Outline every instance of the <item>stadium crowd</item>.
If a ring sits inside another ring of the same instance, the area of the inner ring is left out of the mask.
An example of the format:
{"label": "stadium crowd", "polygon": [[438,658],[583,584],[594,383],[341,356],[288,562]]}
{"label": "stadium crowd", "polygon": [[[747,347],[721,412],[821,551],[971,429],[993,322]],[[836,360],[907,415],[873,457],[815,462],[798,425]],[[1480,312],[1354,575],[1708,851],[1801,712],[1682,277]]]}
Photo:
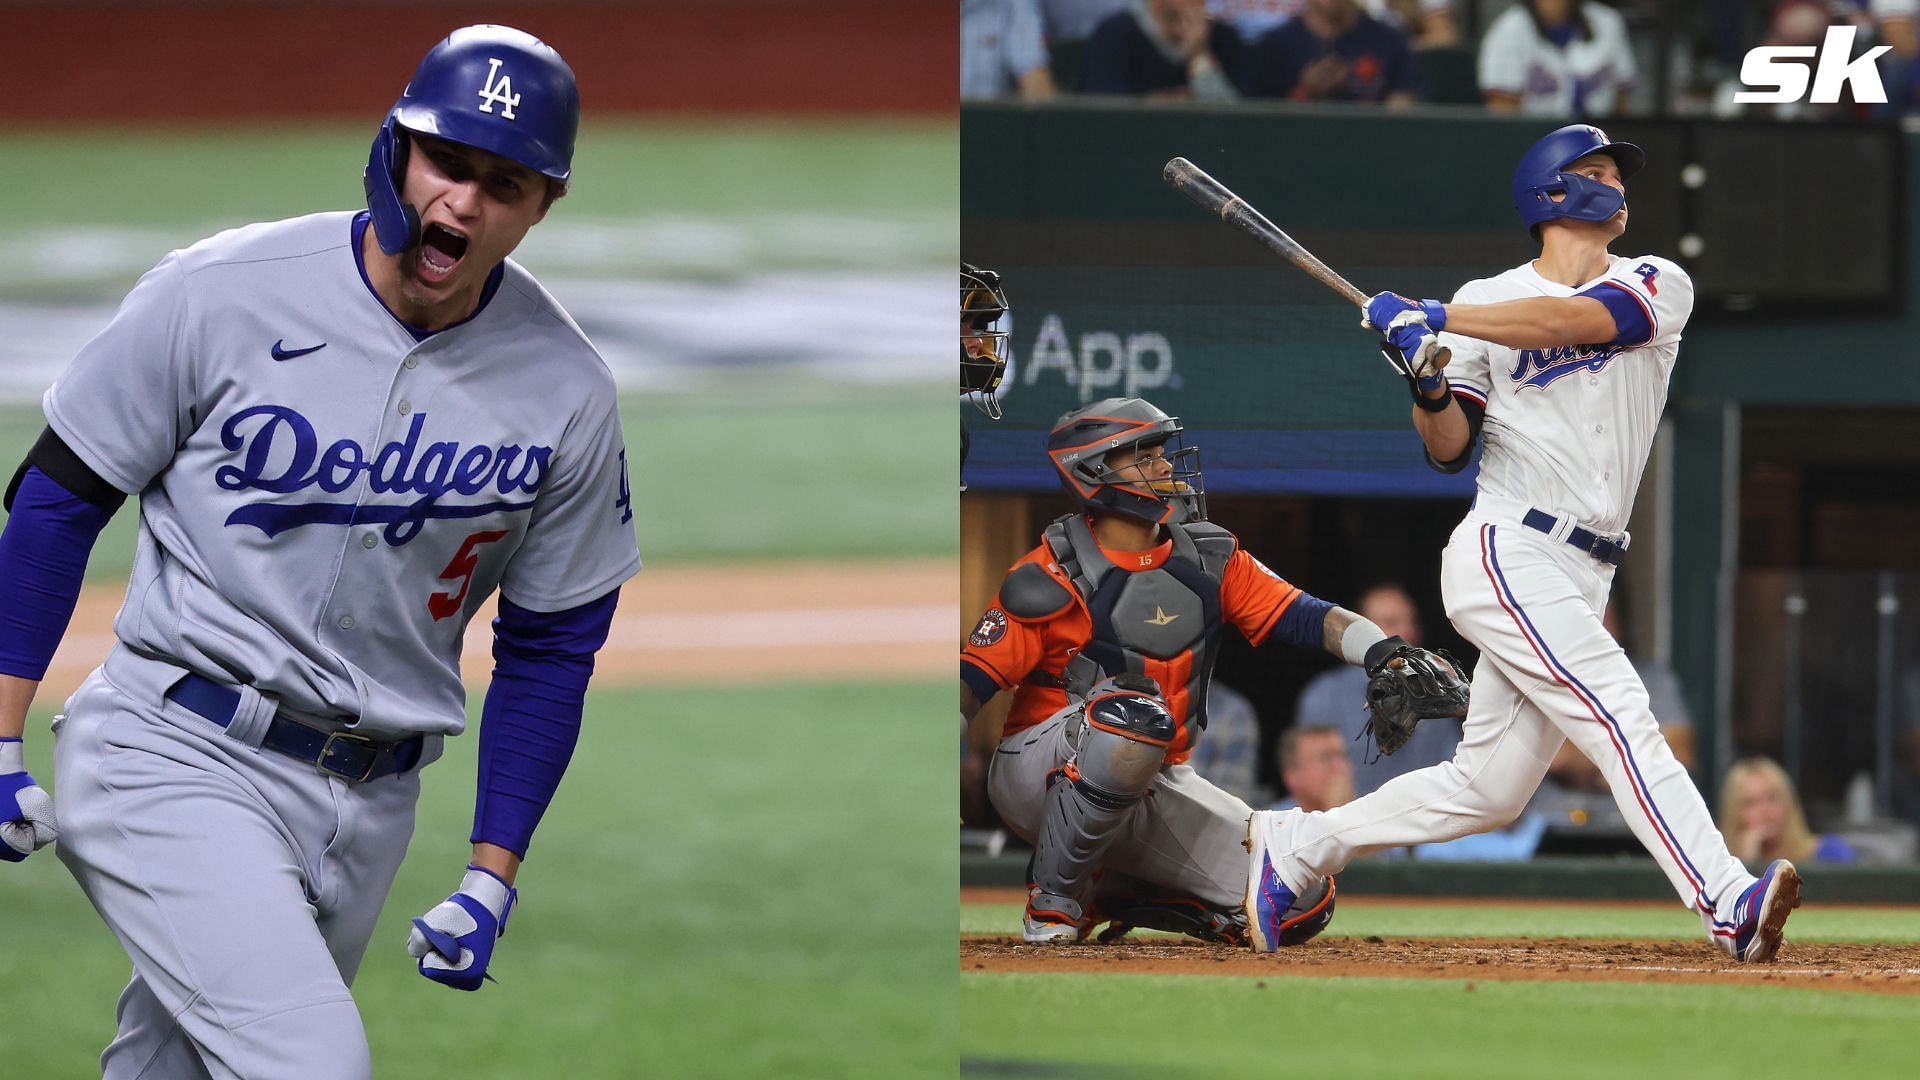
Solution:
{"label": "stadium crowd", "polygon": [[[1583,118],[1647,115],[1702,115],[1803,120],[1890,119],[1911,111],[1920,93],[1919,0],[1706,0],[1684,4],[1655,0],[961,0],[961,99],[1023,98],[1030,101],[1080,94],[1226,103],[1246,99],[1372,104],[1397,109],[1418,103],[1470,105],[1540,117]],[[1852,58],[1885,45],[1875,62],[1889,101],[1883,104],[1854,101],[1849,90],[1836,105],[1736,103],[1743,58],[1755,46],[1819,46],[1834,27],[1852,28]]]}

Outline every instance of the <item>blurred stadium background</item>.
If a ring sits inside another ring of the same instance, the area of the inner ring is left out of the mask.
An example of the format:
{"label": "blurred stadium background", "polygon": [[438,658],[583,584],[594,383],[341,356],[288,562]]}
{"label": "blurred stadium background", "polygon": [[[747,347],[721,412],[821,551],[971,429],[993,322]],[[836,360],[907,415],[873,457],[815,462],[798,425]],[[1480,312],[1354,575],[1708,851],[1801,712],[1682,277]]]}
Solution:
{"label": "blurred stadium background", "polygon": [[[41,428],[38,396],[162,254],[232,225],[359,205],[368,140],[422,53],[455,25],[498,20],[536,33],[577,70],[585,103],[572,192],[516,253],[595,339],[621,385],[644,572],[625,589],[613,644],[601,658],[579,754],[522,874],[523,902],[493,993],[450,995],[420,981],[399,948],[409,916],[438,900],[466,856],[474,739],[455,740],[429,779],[411,852],[356,987],[382,1076],[901,1076],[950,1068],[954,1018],[923,1003],[953,992],[946,929],[956,871],[946,849],[953,759],[948,672],[956,525],[950,441],[947,384],[957,188],[950,9],[929,2],[726,0],[327,3],[6,1],[0,155],[8,198],[0,213],[0,458],[15,463]],[[51,1078],[95,1075],[127,961],[55,858],[45,855],[0,874],[0,922],[7,936],[0,1074]],[[47,718],[106,649],[137,516],[123,510],[92,558],[87,596],[29,723],[30,763],[49,777]],[[475,711],[489,661],[468,653]]]}
{"label": "blurred stadium background", "polygon": [[[1912,47],[1913,5],[1880,32],[1903,47],[1882,59],[1895,107],[1852,106],[1785,119],[1716,117],[1701,86],[1729,76],[1784,4],[1621,2],[1643,75],[1616,115],[1587,118],[1649,150],[1650,167],[1630,185],[1631,225],[1614,252],[1666,254],[1686,265],[1700,292],[1631,526],[1635,543],[1616,583],[1630,655],[1672,672],[1693,732],[1692,775],[1717,812],[1728,766],[1751,755],[1781,762],[1818,835],[1843,840],[1853,859],[1807,869],[1811,908],[1792,925],[1813,940],[1847,940],[1820,903],[1914,901],[1920,880],[1920,371],[1911,358],[1920,323],[1915,161],[1920,125],[1899,115]],[[1473,471],[1447,478],[1424,467],[1403,390],[1336,295],[1161,184],[1163,163],[1184,155],[1228,185],[1361,288],[1438,297],[1536,254],[1508,199],[1511,171],[1522,150],[1573,115],[1502,116],[1483,106],[1472,81],[1477,38],[1512,2],[1455,0],[1456,42],[1417,52],[1450,82],[1410,108],[1259,101],[1184,103],[1184,85],[1134,97],[1072,94],[1084,53],[1048,34],[1057,97],[1022,103],[1013,92],[962,104],[962,256],[1002,274],[1012,308],[1013,358],[998,425],[975,416],[962,523],[962,636],[1048,520],[1071,509],[1045,456],[1045,430],[1067,409],[1108,396],[1145,396],[1182,418],[1204,464],[1211,515],[1285,579],[1348,606],[1374,583],[1400,582],[1420,608],[1428,643],[1474,656],[1444,620],[1438,586],[1439,552],[1472,492]],[[1541,822],[1533,859],[1500,864],[1404,858],[1357,861],[1345,875],[1336,935],[1491,933],[1607,935],[1584,910],[1539,929],[1502,907],[1495,922],[1466,932],[1380,912],[1367,899],[1411,896],[1673,900],[1604,792],[1563,790],[1534,806]],[[1215,678],[1247,696],[1259,715],[1254,745],[1232,751],[1255,807],[1288,795],[1275,754],[1304,686],[1333,661],[1279,646],[1256,652],[1228,633]],[[1539,1075],[1540,1059],[1408,1058],[1405,1044],[1373,1045],[1379,998],[1359,994],[1350,1017],[1334,1005],[1312,1050],[1285,1059],[1359,1073]],[[962,936],[1014,933],[1023,878],[1026,847],[998,826],[978,789],[962,846],[963,903]],[[963,976],[963,1060],[1056,1059],[1004,1028],[1045,993],[1015,974]],[[1290,980],[1230,1013],[1247,1019],[1325,1003],[1319,980]],[[1641,1039],[1620,1023],[1593,1050],[1653,1062],[1686,1034]],[[1820,21],[1869,27],[1894,3],[1822,3]],[[1000,695],[974,723],[969,752],[990,755],[1009,695]],[[1097,1060],[1172,1063],[1179,1055],[1129,1041]],[[1312,5],[1209,2],[1217,19]],[[1674,905],[1672,920],[1645,936],[1698,939],[1693,919]],[[1276,1063],[1243,1037],[1225,1068]],[[1457,1006],[1433,1025],[1471,1031],[1476,1012]],[[1887,925],[1894,941],[1914,941],[1910,908]],[[1044,27],[1067,5],[1039,2]],[[1103,995],[1087,977],[1068,994]]]}

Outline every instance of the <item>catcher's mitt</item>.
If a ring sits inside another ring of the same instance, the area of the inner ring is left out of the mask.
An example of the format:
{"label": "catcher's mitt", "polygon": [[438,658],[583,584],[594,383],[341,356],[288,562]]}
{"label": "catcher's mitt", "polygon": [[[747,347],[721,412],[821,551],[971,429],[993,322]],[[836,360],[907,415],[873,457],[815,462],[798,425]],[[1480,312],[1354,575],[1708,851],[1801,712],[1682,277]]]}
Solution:
{"label": "catcher's mitt", "polygon": [[1369,677],[1365,696],[1370,715],[1365,730],[1380,754],[1391,755],[1409,741],[1419,720],[1467,715],[1471,687],[1454,658],[1443,651],[1430,651],[1411,645],[1397,638],[1389,638],[1370,649],[1365,668]]}

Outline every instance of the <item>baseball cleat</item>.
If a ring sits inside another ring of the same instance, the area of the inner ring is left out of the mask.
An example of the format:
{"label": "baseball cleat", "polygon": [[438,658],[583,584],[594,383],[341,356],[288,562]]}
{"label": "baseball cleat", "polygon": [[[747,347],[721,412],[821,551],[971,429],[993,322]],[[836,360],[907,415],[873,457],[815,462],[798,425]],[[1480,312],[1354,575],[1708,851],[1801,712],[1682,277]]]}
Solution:
{"label": "baseball cleat", "polygon": [[1335,884],[1332,875],[1308,893],[1305,902],[1280,880],[1272,864],[1261,823],[1261,813],[1257,812],[1250,818],[1246,846],[1249,853],[1249,869],[1245,907],[1248,942],[1255,952],[1274,952],[1277,948],[1303,944],[1319,934],[1330,923],[1335,904]]}
{"label": "baseball cleat", "polygon": [[1036,888],[1031,890],[1023,919],[1023,942],[1030,944],[1075,944],[1084,940],[1092,928],[1091,923],[1079,914],[1079,905],[1041,892]]}
{"label": "baseball cleat", "polygon": [[1753,884],[1741,894],[1733,910],[1734,934],[1731,939],[1715,937],[1717,942],[1737,960],[1748,963],[1765,963],[1773,961],[1783,941],[1784,924],[1792,911],[1800,905],[1801,878],[1793,864],[1784,858],[1773,861]]}

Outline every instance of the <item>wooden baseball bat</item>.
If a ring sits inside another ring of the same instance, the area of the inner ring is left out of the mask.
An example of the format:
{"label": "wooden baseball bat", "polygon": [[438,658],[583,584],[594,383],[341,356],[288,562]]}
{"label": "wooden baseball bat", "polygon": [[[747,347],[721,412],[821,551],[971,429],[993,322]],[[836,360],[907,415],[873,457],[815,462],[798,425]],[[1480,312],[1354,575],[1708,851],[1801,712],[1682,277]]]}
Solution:
{"label": "wooden baseball bat", "polygon": [[1355,305],[1364,308],[1368,297],[1339,274],[1331,269],[1256,209],[1184,157],[1175,157],[1162,170],[1165,181],[1211,214],[1247,232],[1266,246],[1284,257]]}
{"label": "wooden baseball bat", "polygon": [[[1364,311],[1368,296],[1326,265],[1261,213],[1206,172],[1183,157],[1174,157],[1163,168],[1163,178],[1166,183],[1221,220],[1238,227],[1315,278]],[[1450,356],[1450,350],[1441,349],[1434,359],[1443,367]]]}

